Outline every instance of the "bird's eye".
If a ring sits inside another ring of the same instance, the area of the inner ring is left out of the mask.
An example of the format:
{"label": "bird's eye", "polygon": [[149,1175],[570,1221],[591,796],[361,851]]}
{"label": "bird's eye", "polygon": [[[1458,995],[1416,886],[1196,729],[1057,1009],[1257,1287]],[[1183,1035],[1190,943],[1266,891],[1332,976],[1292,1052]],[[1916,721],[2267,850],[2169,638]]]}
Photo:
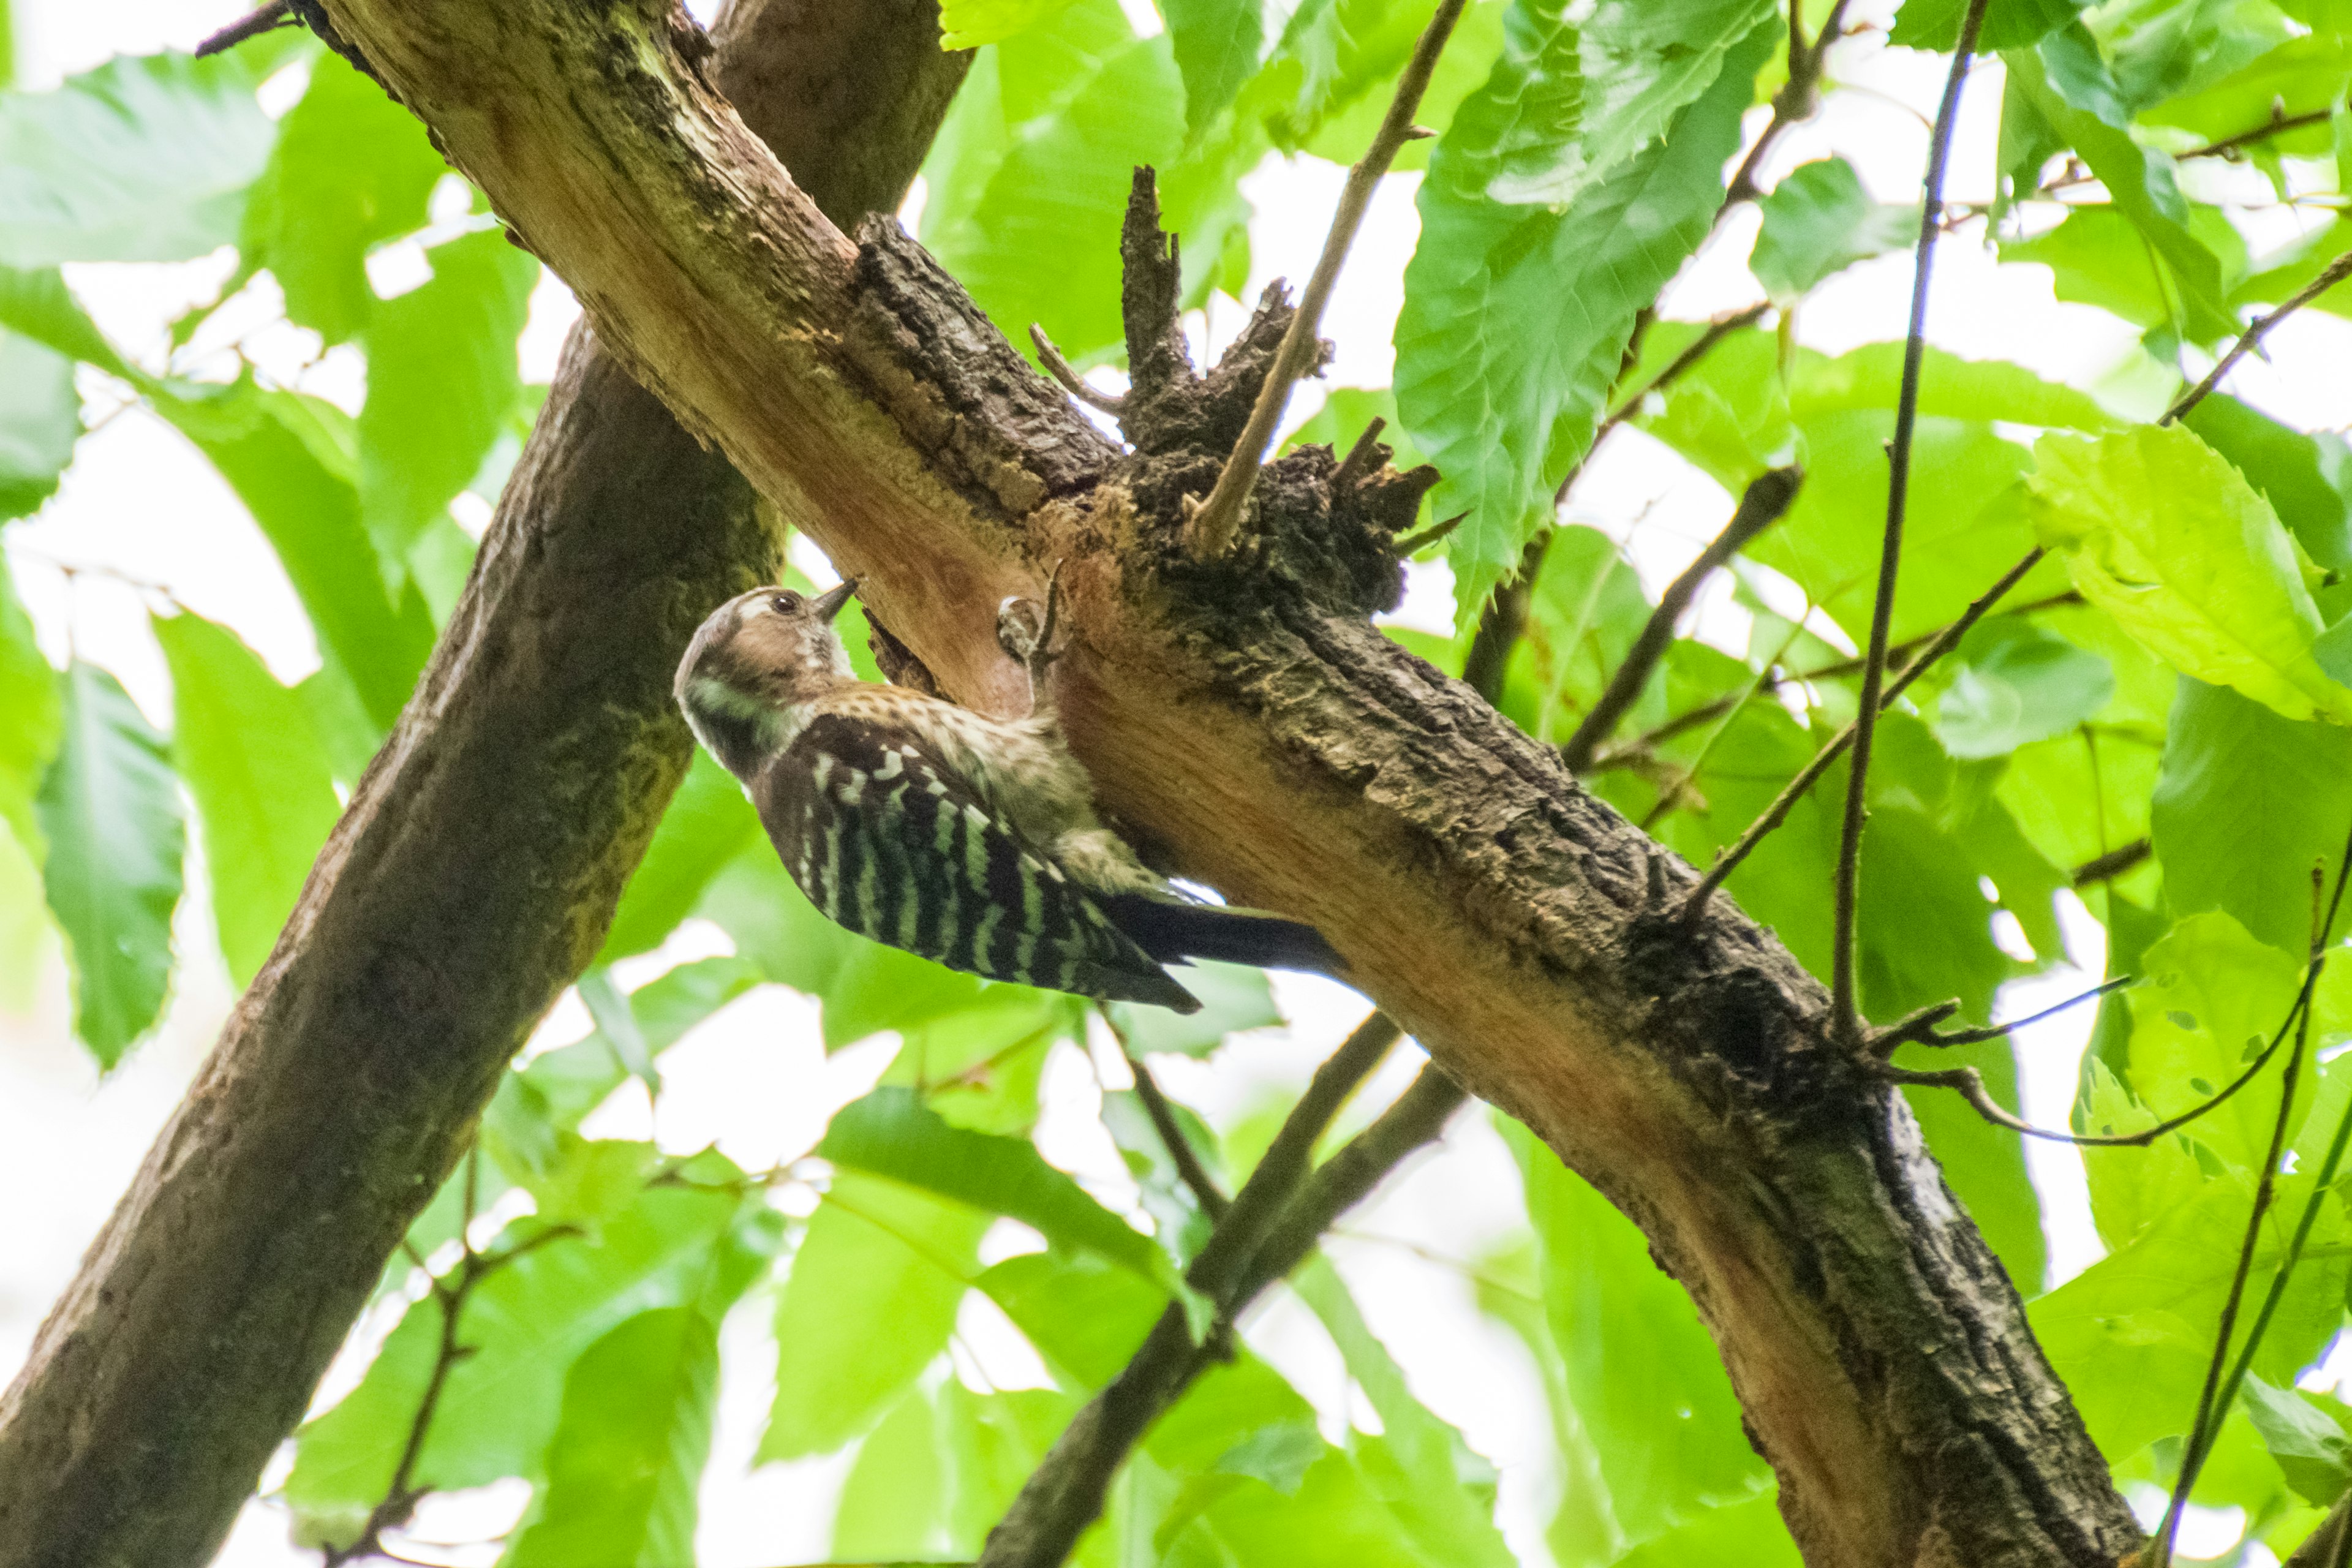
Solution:
{"label": "bird's eye", "polygon": [[782,592],[772,597],[772,605],[779,613],[788,615],[796,613],[803,605],[799,595],[791,592]]}

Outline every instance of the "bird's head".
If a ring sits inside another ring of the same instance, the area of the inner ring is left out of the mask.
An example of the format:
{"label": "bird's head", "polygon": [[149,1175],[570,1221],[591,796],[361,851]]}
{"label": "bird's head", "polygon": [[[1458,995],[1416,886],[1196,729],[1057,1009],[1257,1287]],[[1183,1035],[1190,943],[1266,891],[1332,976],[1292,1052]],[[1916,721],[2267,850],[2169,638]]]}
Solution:
{"label": "bird's head", "polygon": [[692,639],[676,675],[674,692],[698,738],[729,771],[747,779],[763,756],[789,742],[796,710],[854,676],[833,618],[856,590],[856,580],[852,579],[814,596],[780,586],[760,587],[729,600],[705,620]]}

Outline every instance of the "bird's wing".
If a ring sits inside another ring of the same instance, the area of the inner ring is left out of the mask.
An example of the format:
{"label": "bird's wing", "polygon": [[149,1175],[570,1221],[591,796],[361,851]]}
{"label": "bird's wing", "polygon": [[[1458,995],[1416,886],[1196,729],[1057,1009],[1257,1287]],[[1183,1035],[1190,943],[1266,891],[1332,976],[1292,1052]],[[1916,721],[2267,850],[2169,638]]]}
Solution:
{"label": "bird's wing", "polygon": [[1149,1002],[1190,1013],[1200,1004],[1112,922],[1090,896],[1029,845],[914,733],[858,717],[823,711],[756,774],[751,795],[772,841],[796,884],[827,917],[858,933],[965,972],[1100,998]]}

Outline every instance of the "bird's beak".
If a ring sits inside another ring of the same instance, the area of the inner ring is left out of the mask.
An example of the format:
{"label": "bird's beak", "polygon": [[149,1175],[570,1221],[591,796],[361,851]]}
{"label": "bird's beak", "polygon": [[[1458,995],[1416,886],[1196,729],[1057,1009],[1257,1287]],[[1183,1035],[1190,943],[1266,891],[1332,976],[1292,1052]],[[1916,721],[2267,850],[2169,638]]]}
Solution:
{"label": "bird's beak", "polygon": [[855,595],[859,580],[855,578],[847,578],[813,601],[811,607],[821,618],[829,621],[835,617],[849,599]]}

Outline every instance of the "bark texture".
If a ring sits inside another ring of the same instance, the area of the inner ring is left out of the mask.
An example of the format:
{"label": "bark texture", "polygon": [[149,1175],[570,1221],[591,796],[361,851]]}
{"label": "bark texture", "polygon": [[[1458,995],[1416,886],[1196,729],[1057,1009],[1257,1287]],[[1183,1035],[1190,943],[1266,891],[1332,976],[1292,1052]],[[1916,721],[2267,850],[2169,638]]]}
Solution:
{"label": "bark texture", "polygon": [[[776,574],[776,540],[734,468],[687,433],[583,328],[569,343],[558,381],[484,543],[469,585],[406,712],[354,795],[283,937],[0,1404],[0,1563],[156,1568],[209,1561],[274,1447],[294,1426],[409,1221],[447,1174],[499,1072],[554,998],[599,950],[615,902],[688,758],[690,742],[670,702],[669,679],[691,632],[714,602]],[[740,0],[722,25],[714,70],[825,210],[846,220],[898,204],[969,58],[939,51],[935,0]]]}
{"label": "bark texture", "polygon": [[1903,1103],[1824,1047],[1822,990],[1726,900],[1696,932],[1676,933],[1664,917],[1694,876],[1579,788],[1555,757],[1363,622],[1398,586],[1386,537],[1413,482],[1391,473],[1337,486],[1328,452],[1307,451],[1268,467],[1247,549],[1203,565],[1180,549],[1183,497],[1205,493],[1254,389],[1249,354],[1200,378],[1169,347],[1147,246],[1130,230],[1135,451],[1119,453],[1072,413],[895,227],[869,224],[855,247],[827,223],[697,75],[692,23],[650,2],[583,9],[547,0],[333,0],[333,17],[531,245],[570,280],[640,375],[767,493],[806,509],[817,535],[944,691],[983,710],[1017,710],[1025,694],[992,636],[994,605],[1064,558],[1076,651],[1055,668],[1061,707],[1106,804],[1185,872],[1322,927],[1369,992],[1465,1086],[1519,1116],[1645,1227],[1660,1260],[1690,1289],[1717,1340],[1808,1561],[1822,1566],[2113,1564],[2138,1535],[2027,1328],[2016,1294],[1944,1185]]}

